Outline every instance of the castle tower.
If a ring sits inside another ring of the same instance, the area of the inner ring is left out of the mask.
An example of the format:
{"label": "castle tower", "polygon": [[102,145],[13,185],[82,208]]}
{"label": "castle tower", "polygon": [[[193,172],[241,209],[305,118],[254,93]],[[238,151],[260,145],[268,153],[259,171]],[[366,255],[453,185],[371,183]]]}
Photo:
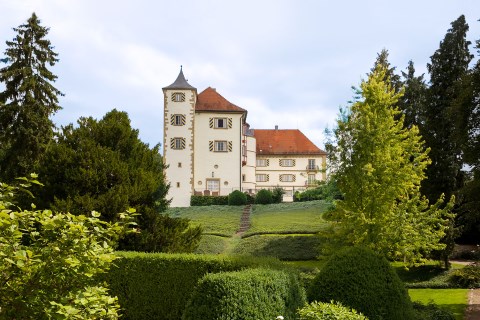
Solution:
{"label": "castle tower", "polygon": [[170,189],[166,199],[172,199],[170,207],[186,207],[190,206],[190,197],[193,193],[194,165],[194,119],[197,90],[187,82],[181,69],[179,74],[175,82],[168,86],[163,88],[164,98],[164,139],[163,148],[164,162],[166,166],[165,173],[166,179],[170,184]]}

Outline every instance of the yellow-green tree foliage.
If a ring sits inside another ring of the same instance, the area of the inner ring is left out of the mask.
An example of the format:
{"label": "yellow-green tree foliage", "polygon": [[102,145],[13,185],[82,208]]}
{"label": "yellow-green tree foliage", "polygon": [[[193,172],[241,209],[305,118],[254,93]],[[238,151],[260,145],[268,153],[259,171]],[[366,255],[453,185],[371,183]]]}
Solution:
{"label": "yellow-green tree foliage", "polygon": [[428,200],[420,194],[420,183],[425,177],[425,171],[430,161],[417,127],[403,128],[404,115],[394,107],[404,91],[396,93],[385,76],[386,70],[378,65],[360,87],[361,98],[352,104],[349,115],[338,120],[338,127],[335,132],[337,144],[332,148],[338,169],[336,173],[340,189],[345,197],[337,202],[336,209],[331,218],[337,222],[339,235],[350,244],[365,246],[396,260],[400,258],[409,263],[420,262],[424,255],[445,245],[438,243],[445,233],[447,219],[451,218],[450,212],[452,200],[445,207],[443,196],[433,205],[429,205]]}

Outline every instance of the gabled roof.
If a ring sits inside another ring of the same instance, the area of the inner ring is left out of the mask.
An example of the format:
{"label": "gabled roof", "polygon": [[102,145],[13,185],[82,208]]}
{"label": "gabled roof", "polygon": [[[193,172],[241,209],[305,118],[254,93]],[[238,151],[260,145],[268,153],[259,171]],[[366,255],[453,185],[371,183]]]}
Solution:
{"label": "gabled roof", "polygon": [[180,72],[175,82],[168,86],[163,88],[164,89],[179,89],[196,90],[196,88],[195,88],[188,83],[184,76],[182,68],[182,66]]}
{"label": "gabled roof", "polygon": [[262,155],[326,155],[326,152],[320,149],[312,142],[298,129],[285,130],[273,129],[274,130],[266,129],[254,129],[254,136],[256,139],[256,148],[257,156]]}
{"label": "gabled roof", "polygon": [[206,89],[197,96],[197,100],[195,108],[195,111],[205,112],[214,111],[227,112],[244,113],[248,112],[246,110],[237,106],[233,104],[227,100],[217,92],[214,88],[209,87]]}

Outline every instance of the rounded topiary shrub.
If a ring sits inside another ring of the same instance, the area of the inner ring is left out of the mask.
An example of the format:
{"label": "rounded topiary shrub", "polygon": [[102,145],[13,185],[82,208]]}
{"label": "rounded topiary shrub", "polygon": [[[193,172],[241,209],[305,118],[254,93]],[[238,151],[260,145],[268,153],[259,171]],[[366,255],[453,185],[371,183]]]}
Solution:
{"label": "rounded topiary shrub", "polygon": [[258,204],[269,204],[273,203],[273,195],[271,191],[270,190],[262,189],[256,194],[255,203]]}
{"label": "rounded topiary shrub", "polygon": [[298,311],[298,315],[300,316],[299,320],[369,320],[364,315],[360,313],[353,309],[343,306],[341,303],[332,301],[330,303],[316,302],[316,301],[307,305]]}
{"label": "rounded topiary shrub", "polygon": [[246,320],[275,319],[279,314],[288,319],[295,319],[296,311],[305,304],[305,294],[295,275],[284,271],[265,269],[247,269],[242,271],[232,272],[211,273],[206,275],[201,279],[193,292],[190,300],[186,307],[182,317],[183,320],[214,319],[241,319]]}
{"label": "rounded topiary shrub", "polygon": [[352,247],[343,250],[333,255],[315,278],[308,291],[308,301],[319,301],[324,302],[337,301],[362,313],[371,320],[379,319],[386,320],[408,320],[414,318],[414,314],[412,304],[403,283],[385,258],[379,256],[369,249],[357,247]]}
{"label": "rounded topiary shrub", "polygon": [[235,205],[245,205],[247,202],[247,195],[238,190],[235,190],[228,195],[228,205],[232,206]]}

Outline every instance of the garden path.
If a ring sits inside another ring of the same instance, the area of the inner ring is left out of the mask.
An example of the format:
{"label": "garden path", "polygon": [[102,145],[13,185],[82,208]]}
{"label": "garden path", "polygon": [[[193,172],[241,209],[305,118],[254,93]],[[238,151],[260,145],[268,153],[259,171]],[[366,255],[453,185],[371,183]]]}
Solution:
{"label": "garden path", "polygon": [[467,308],[465,316],[465,320],[479,320],[480,318],[480,289],[470,289],[469,291],[468,302],[469,304]]}
{"label": "garden path", "polygon": [[250,228],[250,215],[252,211],[252,205],[246,205],[243,210],[243,211],[240,222],[240,227],[236,234],[236,235],[240,236],[246,231]]}

